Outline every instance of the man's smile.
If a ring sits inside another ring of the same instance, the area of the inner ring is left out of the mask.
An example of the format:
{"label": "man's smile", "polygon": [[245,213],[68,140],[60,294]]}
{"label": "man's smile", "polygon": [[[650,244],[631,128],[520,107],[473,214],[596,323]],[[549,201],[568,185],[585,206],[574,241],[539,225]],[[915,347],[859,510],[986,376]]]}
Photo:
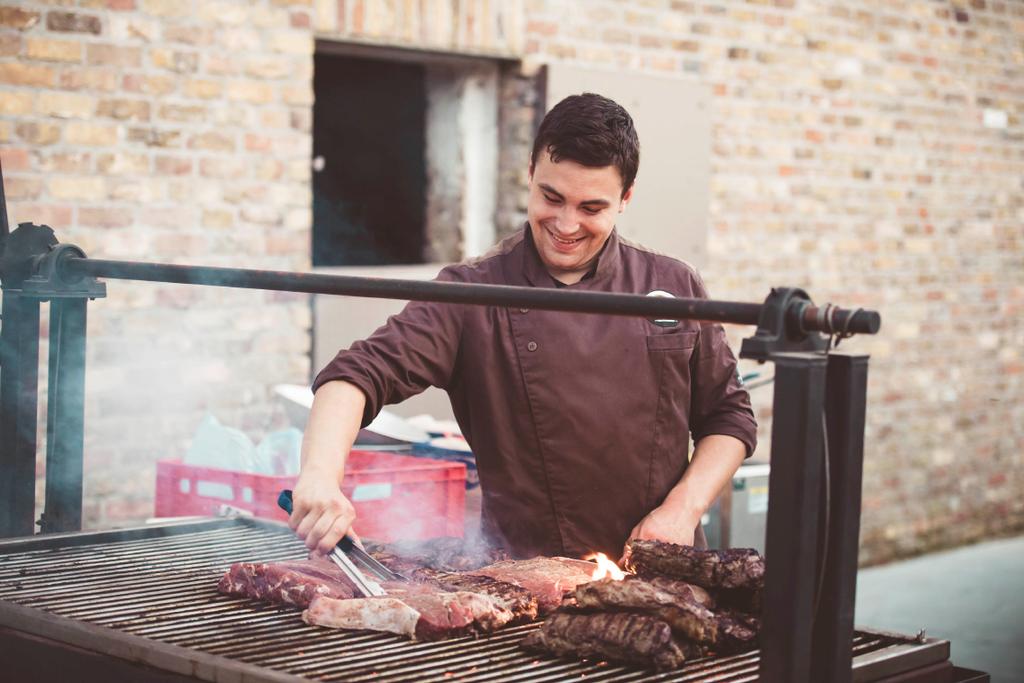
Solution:
{"label": "man's smile", "polygon": [[559,237],[552,229],[544,227],[546,231],[553,240],[559,245],[572,246],[582,241],[586,237],[581,237],[570,239]]}

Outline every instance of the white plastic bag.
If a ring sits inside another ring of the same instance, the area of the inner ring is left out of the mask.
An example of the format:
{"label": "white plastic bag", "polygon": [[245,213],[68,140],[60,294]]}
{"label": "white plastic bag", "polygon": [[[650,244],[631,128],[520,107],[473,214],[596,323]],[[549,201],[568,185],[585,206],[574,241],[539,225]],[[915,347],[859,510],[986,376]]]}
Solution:
{"label": "white plastic bag", "polygon": [[207,414],[201,422],[184,457],[184,463],[193,466],[218,468],[236,471],[251,471],[254,459],[255,447],[251,439],[239,430],[223,426],[213,415]]}

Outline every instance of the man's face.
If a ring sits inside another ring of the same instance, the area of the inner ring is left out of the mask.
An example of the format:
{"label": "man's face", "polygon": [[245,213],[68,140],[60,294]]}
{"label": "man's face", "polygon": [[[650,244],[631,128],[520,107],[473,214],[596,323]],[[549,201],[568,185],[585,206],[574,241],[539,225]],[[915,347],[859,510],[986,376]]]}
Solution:
{"label": "man's face", "polygon": [[530,191],[527,213],[532,235],[542,261],[551,275],[565,284],[573,284],[579,281],[591,268],[614,227],[617,215],[623,211],[631,197],[632,188],[622,197],[622,179],[616,167],[610,166],[595,168],[584,166],[570,160],[552,161],[546,150],[538,159],[530,175]]}

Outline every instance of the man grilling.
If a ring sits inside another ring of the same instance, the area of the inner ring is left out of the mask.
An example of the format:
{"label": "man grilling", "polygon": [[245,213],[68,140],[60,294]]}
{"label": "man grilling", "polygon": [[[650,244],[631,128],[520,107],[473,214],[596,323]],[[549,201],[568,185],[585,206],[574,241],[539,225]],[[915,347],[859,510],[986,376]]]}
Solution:
{"label": "man grilling", "polygon": [[[735,360],[720,325],[686,320],[674,324],[631,317],[413,301],[370,337],[339,353],[314,381],[315,397],[306,432],[290,525],[308,546],[326,552],[353,526],[355,509],[340,490],[346,456],[358,433],[382,409],[434,385],[448,391],[456,419],[475,456],[482,490],[482,527],[491,542],[504,546],[515,558],[542,555],[584,556],[597,550],[618,558],[631,538],[650,539],[706,547],[699,520],[755,444],[756,427],[747,392],[738,383]],[[707,297],[702,280],[691,265],[624,240],[615,229],[616,218],[629,204],[639,161],[639,142],[630,116],[620,105],[597,94],[566,97],[543,118],[530,159],[528,220],[523,230],[499,243],[487,255],[442,269],[437,280],[635,294],[662,292],[683,298]],[[690,435],[696,445],[688,460]]]}

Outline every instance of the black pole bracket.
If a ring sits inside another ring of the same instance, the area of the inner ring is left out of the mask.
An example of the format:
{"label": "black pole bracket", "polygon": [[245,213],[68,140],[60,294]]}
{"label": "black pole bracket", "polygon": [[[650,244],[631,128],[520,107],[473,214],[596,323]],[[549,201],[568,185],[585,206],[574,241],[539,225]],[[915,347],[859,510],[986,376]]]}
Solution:
{"label": "black pole bracket", "polygon": [[773,353],[825,351],[827,347],[827,339],[819,333],[806,330],[802,322],[806,309],[813,305],[809,296],[803,289],[776,287],[771,290],[762,307],[755,335],[742,340],[740,357],[766,362]]}
{"label": "black pole bracket", "polygon": [[22,223],[9,236],[3,256],[0,260],[0,274],[4,289],[16,290],[22,297],[41,300],[76,298],[86,298],[93,299],[106,297],[106,284],[97,280],[93,277],[70,275],[62,265],[68,258],[85,258],[84,251],[75,245],[58,243],[53,230],[50,226]]}
{"label": "black pole bracket", "polygon": [[31,277],[42,257],[58,244],[52,228],[23,222],[5,240],[4,249],[0,256],[0,281],[6,290],[20,290],[25,280]]}

